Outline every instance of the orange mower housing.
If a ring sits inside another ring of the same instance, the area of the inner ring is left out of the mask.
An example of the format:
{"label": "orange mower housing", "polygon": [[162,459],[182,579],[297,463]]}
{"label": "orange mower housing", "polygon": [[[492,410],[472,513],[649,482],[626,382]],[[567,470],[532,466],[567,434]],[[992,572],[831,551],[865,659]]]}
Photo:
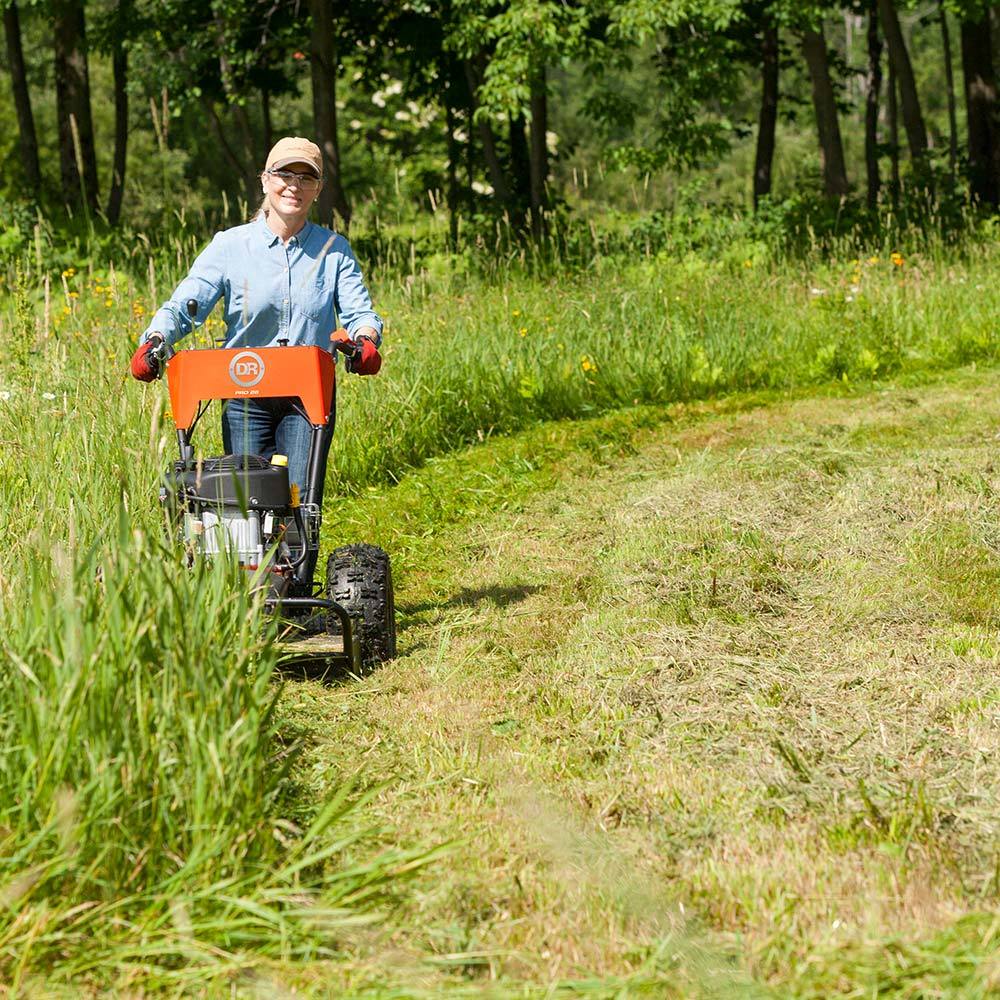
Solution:
{"label": "orange mower housing", "polygon": [[331,418],[335,386],[335,363],[329,351],[313,346],[263,348],[211,349],[184,350],[176,353],[167,361],[166,370],[173,421],[179,431],[189,431],[196,420],[199,405],[206,400],[245,400],[282,397],[298,397],[312,426],[326,426]]}

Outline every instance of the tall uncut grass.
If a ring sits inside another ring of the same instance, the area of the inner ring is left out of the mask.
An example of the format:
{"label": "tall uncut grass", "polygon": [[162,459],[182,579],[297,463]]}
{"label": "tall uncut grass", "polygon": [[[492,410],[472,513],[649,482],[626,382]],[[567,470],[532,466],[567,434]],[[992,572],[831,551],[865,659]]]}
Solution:
{"label": "tall uncut grass", "polygon": [[[155,258],[100,259],[100,246],[54,274],[34,251],[9,266],[0,307],[0,539],[6,557],[0,567],[0,842],[0,979],[16,982],[35,974],[131,977],[145,984],[228,970],[254,962],[335,954],[342,925],[369,918],[377,900],[420,858],[366,855],[357,800],[348,793],[309,809],[294,795],[294,748],[274,723],[276,636],[240,579],[223,565],[190,571],[165,538],[156,496],[158,475],[174,455],[163,384],[141,387],[125,375],[136,337],[195,252],[182,240]],[[836,252],[794,260],[775,256],[751,238],[714,253],[638,250],[539,266],[513,254],[484,273],[468,256],[409,257],[413,267],[392,270],[383,256],[367,261],[377,305],[387,318],[384,372],[376,379],[341,378],[332,474],[342,492],[390,482],[437,453],[544,419],[575,417],[639,403],[665,403],[739,390],[843,383],[994,359],[1000,354],[998,252],[989,241]],[[211,415],[202,442],[209,453],[219,446]]]}
{"label": "tall uncut grass", "polygon": [[[276,626],[265,617],[239,572],[223,563],[188,568],[167,540],[156,507],[157,472],[167,459],[136,391],[123,392],[122,378],[103,350],[80,342],[43,349],[60,374],[46,382],[33,365],[0,408],[0,464],[7,553],[0,590],[0,844],[0,979],[16,984],[35,975],[182,986],[192,977],[227,975],[262,963],[335,955],[346,927],[368,919],[393,882],[421,859],[404,851],[370,857],[359,844],[365,830],[348,774],[334,799],[307,810],[293,796],[289,773],[297,752],[275,724]],[[58,397],[47,389],[55,380],[65,387]]]}
{"label": "tall uncut grass", "polygon": [[509,432],[541,419],[579,417],[634,404],[660,404],[756,389],[797,389],[836,382],[848,384],[996,359],[1000,353],[998,251],[990,243],[962,256],[938,247],[904,253],[882,250],[857,255],[778,261],[746,244],[723,256],[598,257],[582,271],[528,276],[514,267],[490,281],[464,275],[436,278],[429,272],[383,283],[379,304],[388,316],[383,374],[374,380],[342,383],[339,440],[334,466],[343,490],[389,480],[433,455],[492,434]]}

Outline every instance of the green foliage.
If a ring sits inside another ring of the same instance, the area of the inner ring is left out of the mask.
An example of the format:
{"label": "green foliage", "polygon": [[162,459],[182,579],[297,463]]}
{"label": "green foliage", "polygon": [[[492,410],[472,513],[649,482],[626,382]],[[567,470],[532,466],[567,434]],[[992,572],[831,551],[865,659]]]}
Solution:
{"label": "green foliage", "polygon": [[591,4],[564,4],[553,0],[515,0],[502,6],[480,0],[460,0],[455,5],[455,23],[449,41],[452,48],[463,56],[473,55],[486,43],[491,53],[483,85],[477,94],[481,115],[500,114],[523,114],[530,117],[530,101],[534,80],[540,68],[559,65],[584,54],[590,47],[590,25],[596,12]]}

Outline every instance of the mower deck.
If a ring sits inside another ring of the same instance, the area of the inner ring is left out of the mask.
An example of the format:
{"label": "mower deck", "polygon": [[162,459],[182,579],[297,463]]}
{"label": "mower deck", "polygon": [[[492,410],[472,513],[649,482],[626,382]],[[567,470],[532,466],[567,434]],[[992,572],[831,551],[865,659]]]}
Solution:
{"label": "mower deck", "polygon": [[345,657],[343,637],[326,634],[303,636],[294,634],[278,643],[283,657]]}

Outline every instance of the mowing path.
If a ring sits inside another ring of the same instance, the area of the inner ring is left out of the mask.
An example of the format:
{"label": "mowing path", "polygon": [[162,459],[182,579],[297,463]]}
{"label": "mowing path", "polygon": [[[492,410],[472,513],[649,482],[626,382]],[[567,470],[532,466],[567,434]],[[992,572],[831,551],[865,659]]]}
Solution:
{"label": "mowing path", "polygon": [[384,925],[345,939],[346,962],[296,974],[305,991],[396,995],[632,995],[646,985],[653,995],[901,996],[986,994],[1000,982],[998,896],[1000,692],[1000,376],[966,369],[931,383],[801,399],[750,398],[550,425],[434,462],[390,490],[349,502],[344,537],[373,540],[392,552],[398,579],[401,658],[359,682],[288,681],[281,711],[308,746],[298,775],[310,800],[356,770],[361,788],[384,784],[365,812],[377,827],[370,844],[455,844],[453,853],[400,887],[398,907]]}

